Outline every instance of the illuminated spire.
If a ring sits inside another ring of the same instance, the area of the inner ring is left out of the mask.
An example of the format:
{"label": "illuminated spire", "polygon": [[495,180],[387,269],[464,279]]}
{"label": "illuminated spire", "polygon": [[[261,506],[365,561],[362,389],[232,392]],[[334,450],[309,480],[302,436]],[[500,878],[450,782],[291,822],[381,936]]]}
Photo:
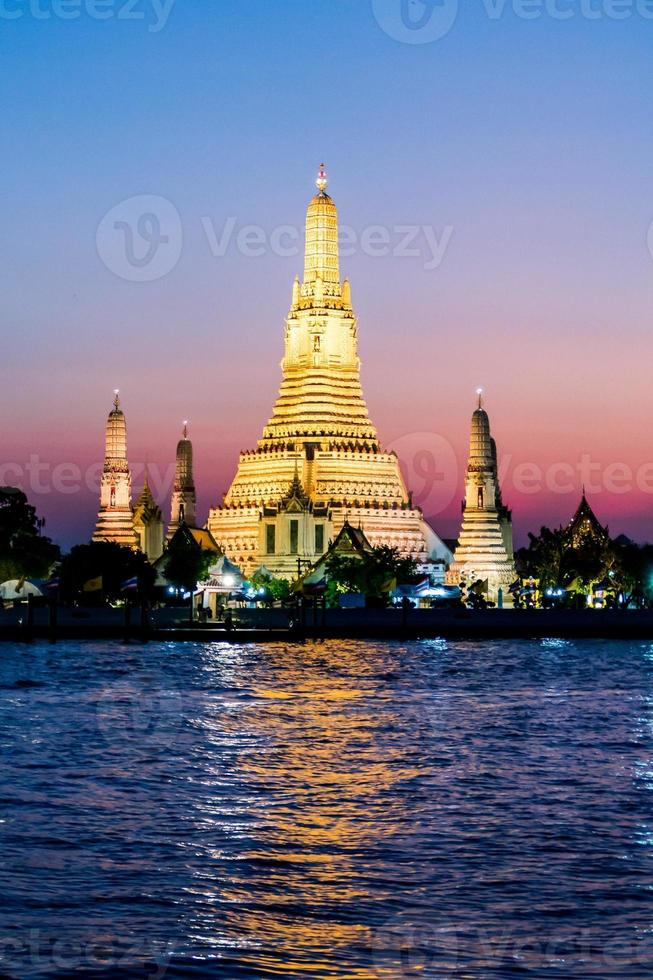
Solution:
{"label": "illuminated spire", "polygon": [[100,507],[93,541],[108,541],[132,548],[138,547],[138,539],[134,531],[131,498],[131,476],[127,456],[127,437],[125,416],[120,406],[119,389],[114,389],[113,407],[107,418],[105,433],[105,458],[100,484]]}
{"label": "illuminated spire", "polygon": [[470,439],[469,461],[471,469],[487,466],[493,468],[493,461],[492,442],[488,415],[482,407],[482,400],[479,396],[479,407],[473,412]]}
{"label": "illuminated spire", "polygon": [[112,460],[112,466],[119,462],[121,470],[128,471],[126,441],[126,422],[124,414],[120,407],[119,390],[115,388],[113,407],[107,418],[105,434],[105,461]]}
{"label": "illuminated spire", "polygon": [[318,177],[316,181],[316,185],[320,193],[324,193],[328,184],[328,181],[325,169],[324,163],[322,163],[319,170]]}
{"label": "illuminated spire", "polygon": [[478,400],[478,408],[481,409],[483,408],[483,399],[484,389],[482,388],[478,388],[476,394],[477,392]]}
{"label": "illuminated spire", "polygon": [[181,525],[185,524],[190,527],[194,527],[196,520],[196,494],[193,473],[193,448],[192,443],[188,437],[188,420],[184,420],[182,436],[177,445],[176,458],[175,478],[171,502],[171,515],[168,532],[168,539],[170,539]]}
{"label": "illuminated spire", "polygon": [[336,207],[332,199],[325,191],[327,184],[326,173],[322,164],[316,184],[318,191],[309,204],[306,220],[306,241],[304,283],[313,284],[318,278],[327,284],[339,284],[338,216]]}

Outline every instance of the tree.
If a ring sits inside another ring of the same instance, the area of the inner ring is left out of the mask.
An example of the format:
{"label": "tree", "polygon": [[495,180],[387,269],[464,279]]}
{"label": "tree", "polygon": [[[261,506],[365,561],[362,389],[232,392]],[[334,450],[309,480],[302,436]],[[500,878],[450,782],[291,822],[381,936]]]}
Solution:
{"label": "tree", "polygon": [[389,592],[400,583],[407,584],[416,578],[417,566],[413,559],[401,557],[397,549],[386,546],[377,546],[357,557],[336,553],[331,554],[326,563],[327,583],[327,601],[329,605],[337,604],[337,593],[350,592],[362,594],[374,601],[386,600]]}
{"label": "tree", "polygon": [[60,549],[49,538],[41,535],[42,522],[38,521],[35,508],[29,504],[26,495],[15,487],[2,487],[0,491],[0,581],[16,578],[26,577],[44,578],[48,576],[54,564],[60,559]]}
{"label": "tree", "polygon": [[612,600],[621,593],[625,606],[632,597],[653,598],[653,548],[649,546],[640,547],[624,537],[613,541],[607,537],[589,536],[574,548],[563,528],[552,530],[542,526],[539,535],[529,534],[529,546],[520,550],[515,557],[521,576],[539,579],[541,593],[548,588],[562,587],[572,593],[587,595],[597,583],[610,582],[608,592]]}
{"label": "tree", "polygon": [[138,581],[138,593],[142,596],[148,596],[152,594],[156,573],[143,554],[111,542],[93,542],[89,544],[76,546],[63,559],[59,572],[61,596],[69,600],[78,599],[84,595],[84,585],[90,581],[102,577],[102,594],[111,599],[123,597],[122,584],[135,577]]}
{"label": "tree", "polygon": [[270,602],[280,601],[284,602],[289,598],[290,592],[290,583],[284,579],[276,578],[268,573],[262,572],[258,570],[251,576],[250,581],[253,588],[257,590],[264,588],[266,592],[265,599]]}
{"label": "tree", "polygon": [[215,563],[219,556],[213,551],[204,550],[194,545],[179,545],[169,550],[164,566],[164,576],[170,583],[187,592],[195,590],[198,582],[203,581],[207,578],[209,569]]}

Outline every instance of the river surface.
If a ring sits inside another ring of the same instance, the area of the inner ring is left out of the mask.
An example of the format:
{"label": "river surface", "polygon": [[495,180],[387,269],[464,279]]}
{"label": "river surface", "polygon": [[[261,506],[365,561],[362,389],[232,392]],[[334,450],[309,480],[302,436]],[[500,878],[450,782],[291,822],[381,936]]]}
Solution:
{"label": "river surface", "polygon": [[0,645],[0,977],[68,977],[381,978],[650,978],[653,974],[653,645],[644,643],[534,641],[473,643],[433,641],[404,643],[343,642],[255,645],[156,643],[145,645],[112,643]]}

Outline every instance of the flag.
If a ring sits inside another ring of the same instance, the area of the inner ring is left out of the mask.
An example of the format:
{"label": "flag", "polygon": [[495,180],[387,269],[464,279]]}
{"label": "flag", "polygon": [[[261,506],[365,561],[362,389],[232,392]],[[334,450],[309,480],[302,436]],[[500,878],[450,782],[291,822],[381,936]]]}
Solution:
{"label": "flag", "polygon": [[102,591],[103,587],[103,580],[102,576],[98,576],[98,577],[87,580],[82,587],[82,591],[85,593],[90,593],[100,591]]}
{"label": "flag", "polygon": [[326,590],[326,579],[324,576],[318,581],[304,582],[302,590],[304,595],[308,596],[313,595],[322,595]]}
{"label": "flag", "polygon": [[135,576],[126,580],[121,583],[121,592],[134,591],[138,589],[138,578],[139,577]]}

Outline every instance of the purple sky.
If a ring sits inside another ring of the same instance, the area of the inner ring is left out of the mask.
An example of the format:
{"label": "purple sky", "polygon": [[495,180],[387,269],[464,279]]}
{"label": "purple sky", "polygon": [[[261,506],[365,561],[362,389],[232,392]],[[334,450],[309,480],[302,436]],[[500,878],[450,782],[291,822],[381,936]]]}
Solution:
{"label": "purple sky", "polygon": [[[2,448],[1,483],[21,483],[48,522],[48,532],[65,545],[89,538],[98,505],[88,468],[102,460],[104,424],[114,386],[121,387],[134,466],[148,461],[163,502],[182,419],[190,418],[201,513],[220,499],[234,472],[238,450],[254,446],[275,399],[292,278],[302,270],[300,233],[318,164],[325,159],[340,217],[356,240],[341,269],[350,276],[359,325],[364,391],[384,444],[397,448],[418,499],[444,536],[456,531],[474,389],[482,384],[502,459],[504,496],[513,507],[517,541],[542,524],[568,520],[585,481],[598,516],[614,530],[652,540],[653,454],[649,433],[653,261],[646,241],[653,215],[650,108],[653,24],[634,7],[619,21],[598,1],[591,21],[572,2],[573,17],[524,19],[518,6],[465,5],[448,32],[430,43],[402,43],[395,0],[175,3],[165,24],[142,2],[143,19],[126,19],[117,0],[107,20],[95,20],[84,3],[76,19],[37,17],[28,11],[1,24],[4,81]],[[146,253],[159,233],[169,239],[149,264]],[[155,213],[160,227],[137,221]]]}

